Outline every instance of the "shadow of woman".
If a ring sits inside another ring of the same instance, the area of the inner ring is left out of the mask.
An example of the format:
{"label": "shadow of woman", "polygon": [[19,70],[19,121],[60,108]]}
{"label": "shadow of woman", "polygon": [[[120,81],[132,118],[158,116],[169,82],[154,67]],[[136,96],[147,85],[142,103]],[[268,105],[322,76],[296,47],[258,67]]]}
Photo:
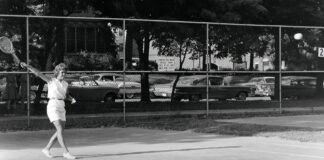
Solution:
{"label": "shadow of woman", "polygon": [[165,150],[160,150],[142,151],[132,152],[120,153],[106,154],[102,154],[84,155],[75,155],[79,158],[77,159],[92,158],[100,158],[114,156],[120,156],[135,155],[144,154],[159,153],[176,152],[181,152],[202,150],[209,150],[218,149],[235,148],[239,148],[242,146],[223,146],[221,147],[214,147],[196,148],[185,148],[181,149]]}

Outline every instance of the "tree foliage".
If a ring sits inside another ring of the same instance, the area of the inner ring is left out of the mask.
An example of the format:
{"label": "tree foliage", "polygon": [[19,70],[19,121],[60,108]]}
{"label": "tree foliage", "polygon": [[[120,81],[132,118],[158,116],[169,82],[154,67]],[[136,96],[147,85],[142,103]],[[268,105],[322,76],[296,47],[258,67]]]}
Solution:
{"label": "tree foliage", "polygon": [[[267,24],[294,25],[316,25],[321,26],[324,24],[323,17],[324,2],[318,0],[205,0],[203,3],[195,0],[154,0],[86,0],[82,1],[68,0],[65,1],[61,0],[34,0],[28,1],[10,0],[1,0],[0,12],[7,14],[25,14],[44,15],[67,16],[76,12],[92,9],[93,16],[128,18],[203,21],[244,23]],[[321,45],[320,43],[323,38],[322,30],[310,29],[303,31],[305,38],[301,41],[296,41],[292,39],[293,33],[297,30],[285,30],[283,36],[279,38],[277,28],[241,27],[221,26],[211,25],[209,36],[209,53],[218,58],[230,57],[236,62],[241,62],[242,55],[251,54],[262,56],[265,54],[275,54],[277,58],[279,53],[278,44],[280,38],[283,40],[283,49],[284,55],[283,59],[290,63],[305,64],[307,68],[312,68],[323,69],[322,60],[315,58],[316,52],[315,47]],[[148,70],[149,45],[153,42],[154,47],[160,48],[160,54],[165,56],[176,55],[182,58],[189,53],[194,57],[201,53],[206,53],[205,47],[206,39],[205,34],[205,30],[200,29],[196,29],[191,25],[174,24],[159,25],[152,23],[136,22],[127,22],[126,53],[126,61],[131,62],[133,44],[131,40],[135,40],[137,45],[141,63],[141,70]],[[50,70],[52,63],[62,61],[62,54],[57,57],[53,57],[54,53],[61,53],[60,34],[62,31],[62,22],[52,22],[43,30],[39,30],[36,35],[48,38],[41,43],[48,48],[41,52],[39,58],[47,57],[46,64],[42,64],[43,68]],[[11,28],[10,34],[20,31],[23,36],[23,21],[18,25],[20,29]],[[148,75],[143,73],[142,86],[148,86]],[[143,101],[148,101],[148,88],[144,87],[142,91],[144,95]],[[0,34],[5,34],[2,30],[10,30],[9,26],[1,25],[0,30]],[[203,64],[207,64],[205,56],[203,56],[204,60]],[[296,57],[295,52],[300,53]],[[24,36],[21,41],[24,42]],[[316,63],[312,62],[316,59]],[[23,52],[23,46],[21,52]]]}

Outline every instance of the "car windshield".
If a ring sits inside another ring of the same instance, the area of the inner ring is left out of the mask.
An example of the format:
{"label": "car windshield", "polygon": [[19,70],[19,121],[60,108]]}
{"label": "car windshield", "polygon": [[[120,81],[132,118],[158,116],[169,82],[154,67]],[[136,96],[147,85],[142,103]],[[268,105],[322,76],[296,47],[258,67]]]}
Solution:
{"label": "car windshield", "polygon": [[266,83],[274,83],[275,79],[273,78],[266,78]]}
{"label": "car windshield", "polygon": [[125,81],[123,80],[128,81],[135,81],[130,77],[128,77],[124,76],[126,77],[121,76],[117,76],[115,77],[116,81]]}
{"label": "car windshield", "polygon": [[91,76],[82,76],[84,77],[80,77],[80,80],[84,81],[88,81],[93,80],[93,77]]}
{"label": "car windshield", "polygon": [[195,79],[192,77],[180,77],[179,82],[178,80],[178,84],[180,84],[187,85],[192,83]]}
{"label": "car windshield", "polygon": [[95,75],[91,77],[94,79],[97,80],[101,77],[99,75]]}
{"label": "car windshield", "polygon": [[249,82],[255,83],[259,83],[263,81],[262,80],[261,78],[252,78]]}

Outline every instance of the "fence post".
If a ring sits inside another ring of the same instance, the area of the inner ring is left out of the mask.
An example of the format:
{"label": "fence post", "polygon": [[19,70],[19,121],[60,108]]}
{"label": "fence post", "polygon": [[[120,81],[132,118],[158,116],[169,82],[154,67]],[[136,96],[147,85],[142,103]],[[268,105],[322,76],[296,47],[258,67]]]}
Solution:
{"label": "fence post", "polygon": [[209,116],[209,78],[210,64],[209,49],[209,23],[207,23],[206,26],[206,54],[207,58],[206,56],[207,62],[207,83],[206,87],[207,85],[206,92],[206,116]]}
{"label": "fence post", "polygon": [[126,73],[125,75],[126,68],[126,64],[125,66],[126,60],[125,61],[126,57],[126,33],[125,35],[126,29],[126,25],[125,27],[126,23],[124,18],[123,21],[123,55],[124,53],[123,57],[124,55],[123,62],[123,90],[124,88],[123,97],[123,119],[125,123],[126,121],[126,100],[125,102],[126,94],[125,79]]}
{"label": "fence post", "polygon": [[282,59],[282,51],[281,40],[282,32],[282,28],[280,25],[279,30],[279,65],[278,63],[279,67],[279,111],[281,115],[282,111],[282,83],[281,85],[282,73],[281,68],[282,62],[281,57]]}
{"label": "fence post", "polygon": [[[27,68],[27,87],[28,85],[27,90],[27,126],[29,129],[30,125],[30,82],[29,71]],[[26,62],[29,66],[29,18],[27,15],[26,20]],[[22,103],[24,103],[23,101]]]}

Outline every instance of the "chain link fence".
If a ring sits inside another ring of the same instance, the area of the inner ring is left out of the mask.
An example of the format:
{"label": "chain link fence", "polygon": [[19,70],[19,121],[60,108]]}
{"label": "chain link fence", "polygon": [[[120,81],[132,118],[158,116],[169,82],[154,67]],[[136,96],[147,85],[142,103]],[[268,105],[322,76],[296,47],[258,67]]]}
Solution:
{"label": "chain link fence", "polygon": [[[230,112],[247,112],[270,111],[281,112],[285,109],[297,109],[308,110],[321,109],[322,105],[323,85],[323,38],[322,27],[240,24],[201,22],[132,19],[75,17],[0,15],[0,36],[5,36],[12,39],[16,53],[21,60],[38,69],[43,73],[52,76],[52,71],[55,65],[61,62],[67,63],[69,70],[65,80],[69,83],[70,94],[76,98],[77,104],[66,103],[67,114],[100,114],[104,113],[108,116],[117,116],[124,117],[143,114],[148,115],[197,114],[210,114]],[[36,115],[46,115],[47,93],[47,85],[41,80],[28,71],[15,65],[11,57],[5,54],[0,54],[0,89],[1,101],[0,114],[4,117],[20,117],[28,121]]]}

